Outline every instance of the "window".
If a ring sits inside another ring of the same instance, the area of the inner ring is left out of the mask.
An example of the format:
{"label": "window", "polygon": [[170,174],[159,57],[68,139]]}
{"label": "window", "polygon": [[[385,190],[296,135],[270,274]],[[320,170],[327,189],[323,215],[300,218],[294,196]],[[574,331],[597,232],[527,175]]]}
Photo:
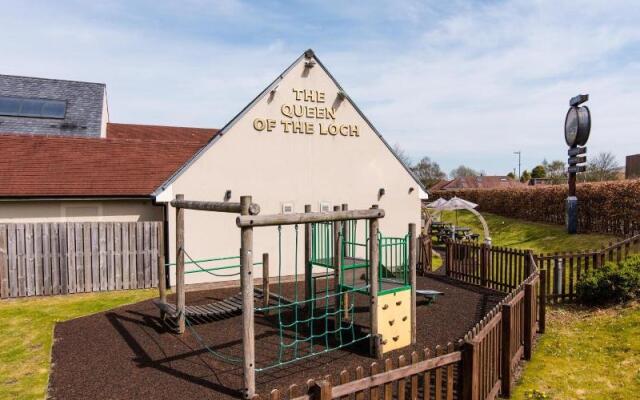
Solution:
{"label": "window", "polygon": [[62,100],[52,100],[31,98],[27,98],[0,96],[0,115],[9,116],[28,117],[49,118],[64,119],[66,112],[66,101]]}

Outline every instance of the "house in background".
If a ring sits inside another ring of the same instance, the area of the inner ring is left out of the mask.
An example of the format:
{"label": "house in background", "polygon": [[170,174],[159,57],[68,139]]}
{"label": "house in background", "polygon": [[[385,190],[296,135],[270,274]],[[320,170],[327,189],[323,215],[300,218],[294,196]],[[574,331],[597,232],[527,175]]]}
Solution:
{"label": "house in background", "polygon": [[640,178],[640,154],[636,154],[634,155],[630,155],[626,156],[625,179],[633,179]]}
{"label": "house in background", "polygon": [[440,190],[450,190],[473,189],[487,189],[506,188],[525,187],[526,185],[514,179],[512,179],[507,176],[481,176],[474,176],[460,177],[449,180],[442,180],[438,182],[429,189],[429,192]]}

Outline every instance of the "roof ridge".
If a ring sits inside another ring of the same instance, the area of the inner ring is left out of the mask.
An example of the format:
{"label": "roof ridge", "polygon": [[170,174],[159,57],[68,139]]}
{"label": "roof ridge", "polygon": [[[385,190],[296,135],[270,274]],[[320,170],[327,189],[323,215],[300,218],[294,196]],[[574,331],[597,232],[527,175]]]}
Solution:
{"label": "roof ridge", "polygon": [[129,126],[152,127],[162,128],[185,129],[207,130],[214,131],[220,131],[220,128],[213,128],[195,127],[185,126],[163,125],[149,124],[127,123],[122,123],[108,122],[107,125],[114,125]]}

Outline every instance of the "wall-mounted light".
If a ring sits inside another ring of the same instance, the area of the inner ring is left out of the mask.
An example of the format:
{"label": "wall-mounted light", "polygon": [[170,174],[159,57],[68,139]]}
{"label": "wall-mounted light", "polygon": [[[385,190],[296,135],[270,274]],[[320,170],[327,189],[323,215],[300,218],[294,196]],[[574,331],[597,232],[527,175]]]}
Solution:
{"label": "wall-mounted light", "polygon": [[414,187],[410,187],[409,189],[409,193],[411,193],[416,189]]}
{"label": "wall-mounted light", "polygon": [[224,201],[228,201],[230,200],[232,195],[232,191],[230,190],[226,190],[224,197]]}
{"label": "wall-mounted light", "polygon": [[316,62],[312,59],[311,59],[305,62],[305,68],[313,68],[316,64]]}
{"label": "wall-mounted light", "polygon": [[385,188],[380,188],[378,192],[378,198],[380,199],[385,193]]}
{"label": "wall-mounted light", "polygon": [[344,100],[346,97],[346,93],[342,90],[340,90],[337,95],[339,100]]}
{"label": "wall-mounted light", "polygon": [[278,90],[279,89],[279,85],[277,85],[272,89],[271,89],[270,93],[272,96],[275,95],[275,94]]}

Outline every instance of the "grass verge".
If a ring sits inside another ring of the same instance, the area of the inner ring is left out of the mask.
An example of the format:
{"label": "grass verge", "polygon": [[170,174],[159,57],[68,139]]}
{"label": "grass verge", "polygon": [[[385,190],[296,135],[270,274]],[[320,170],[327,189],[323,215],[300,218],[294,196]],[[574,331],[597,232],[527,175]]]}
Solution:
{"label": "grass verge", "polygon": [[85,294],[28,299],[6,300],[0,302],[0,399],[43,399],[46,394],[50,365],[53,331],[55,323],[111,309],[119,306],[136,302],[156,296],[157,290],[153,290],[137,290],[105,293]]}
{"label": "grass verge", "polygon": [[608,399],[625,400],[637,399],[640,392],[640,304],[636,303],[625,307],[620,306],[603,309],[586,308],[575,306],[549,309],[547,331],[540,339],[534,352],[532,361],[526,365],[524,373],[514,391],[513,399],[527,399],[527,393],[535,390],[547,394],[550,399]]}
{"label": "grass verge", "polygon": [[[493,245],[525,249],[530,249],[537,253],[572,252],[598,248],[610,242],[620,240],[613,235],[593,234],[567,235],[564,226],[547,224],[518,220],[487,213],[482,213],[488,225]],[[456,224],[456,226],[466,226],[471,227],[473,231],[482,235],[482,226],[476,216],[467,211],[458,211],[457,224],[454,211],[443,212],[443,221]]]}

